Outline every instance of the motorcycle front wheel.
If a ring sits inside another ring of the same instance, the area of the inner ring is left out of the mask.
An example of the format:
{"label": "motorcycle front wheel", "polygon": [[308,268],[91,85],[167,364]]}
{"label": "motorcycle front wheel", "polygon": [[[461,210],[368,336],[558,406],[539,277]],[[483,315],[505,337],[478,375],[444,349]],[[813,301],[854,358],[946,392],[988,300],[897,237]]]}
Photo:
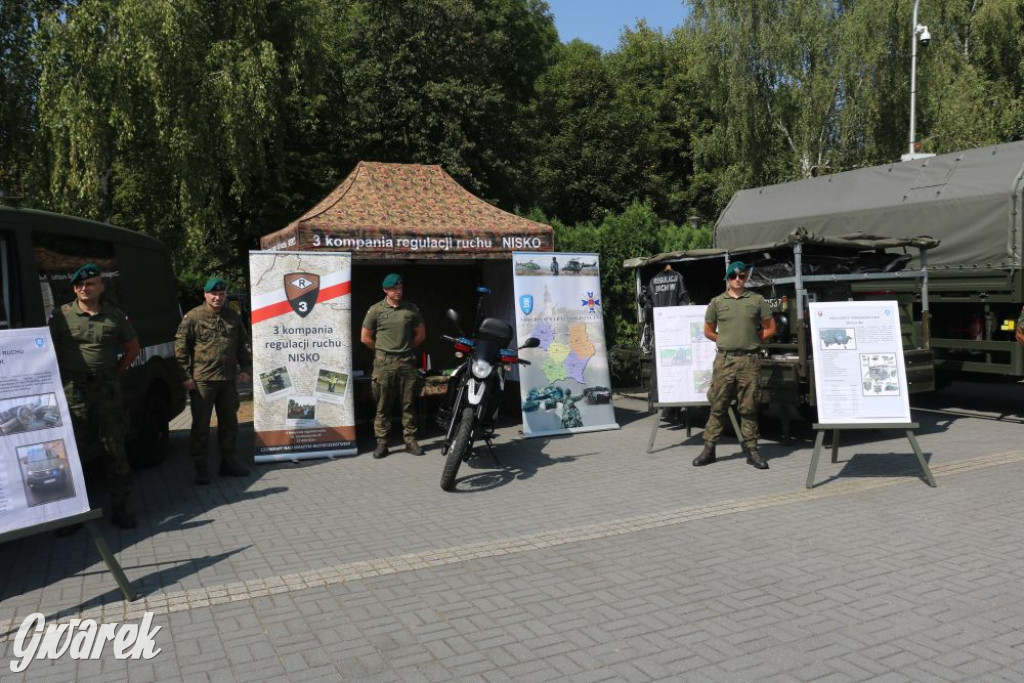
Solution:
{"label": "motorcycle front wheel", "polygon": [[471,437],[474,419],[475,408],[470,406],[463,409],[453,443],[447,454],[442,474],[440,486],[445,491],[452,491],[455,487],[455,478],[464,456],[468,457],[468,451],[471,447]]}

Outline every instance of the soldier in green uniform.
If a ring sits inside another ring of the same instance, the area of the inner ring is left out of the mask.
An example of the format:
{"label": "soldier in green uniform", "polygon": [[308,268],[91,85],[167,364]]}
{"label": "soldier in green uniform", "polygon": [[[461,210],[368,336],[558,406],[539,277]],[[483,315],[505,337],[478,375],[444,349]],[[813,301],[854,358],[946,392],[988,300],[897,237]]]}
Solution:
{"label": "soldier in green uniform", "polygon": [[49,325],[73,425],[76,441],[82,449],[95,438],[102,452],[106,487],[111,501],[111,522],[118,527],[129,529],[137,525],[130,508],[131,476],[124,444],[127,422],[118,377],[141,352],[136,333],[124,312],[101,300],[105,287],[99,269],[95,264],[89,263],[77,268],[70,280],[76,299],[53,310]]}
{"label": "soldier in green uniform", "polygon": [[228,293],[226,282],[218,277],[210,277],[204,285],[204,303],[189,311],[181,321],[175,338],[175,356],[184,376],[183,385],[190,393],[192,424],[190,436],[190,453],[195,469],[195,482],[200,485],[210,484],[207,453],[211,413],[216,410],[218,425],[218,440],[221,457],[219,472],[220,476],[245,476],[250,473],[239,461],[237,456],[238,412],[239,405],[237,382],[248,383],[251,369],[251,356],[248,346],[248,334],[242,317],[227,304]]}
{"label": "soldier in green uniform", "polygon": [[735,261],[728,266],[726,274],[728,285],[724,293],[712,299],[706,311],[704,335],[718,346],[714,362],[712,381],[708,396],[711,405],[709,418],[704,430],[704,448],[699,456],[693,460],[693,466],[703,466],[716,461],[716,444],[722,432],[723,420],[732,401],[736,399],[741,421],[741,442],[747,453],[747,463],[759,469],[768,469],[768,465],[759,454],[757,412],[760,399],[760,345],[775,335],[776,327],[767,302],[762,296],[745,288],[748,267],[742,261]]}
{"label": "soldier in green uniform", "polygon": [[417,306],[403,299],[403,282],[400,275],[392,273],[386,276],[382,283],[384,299],[370,307],[362,324],[360,341],[375,354],[372,383],[376,407],[374,430],[377,443],[372,457],[381,459],[388,454],[388,434],[391,421],[390,408],[396,397],[401,399],[403,432],[406,452],[422,456],[423,451],[416,439],[415,398],[422,385],[415,361],[415,350],[424,342],[426,335],[424,320]]}

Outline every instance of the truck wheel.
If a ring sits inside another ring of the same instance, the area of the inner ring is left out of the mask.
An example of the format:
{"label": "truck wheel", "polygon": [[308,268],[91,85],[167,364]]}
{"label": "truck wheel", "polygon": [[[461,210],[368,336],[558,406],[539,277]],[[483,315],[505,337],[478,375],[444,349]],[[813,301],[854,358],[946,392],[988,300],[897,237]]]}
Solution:
{"label": "truck wheel", "polygon": [[471,445],[471,436],[474,419],[475,407],[466,407],[462,413],[453,444],[447,454],[440,485],[443,491],[452,491],[455,487],[455,478],[464,456],[468,456]]}
{"label": "truck wheel", "polygon": [[161,463],[167,456],[169,452],[169,422],[171,418],[169,404],[166,397],[159,393],[150,392],[147,396],[140,430],[137,437],[131,442],[129,452],[129,460],[132,467],[142,469],[153,467]]}

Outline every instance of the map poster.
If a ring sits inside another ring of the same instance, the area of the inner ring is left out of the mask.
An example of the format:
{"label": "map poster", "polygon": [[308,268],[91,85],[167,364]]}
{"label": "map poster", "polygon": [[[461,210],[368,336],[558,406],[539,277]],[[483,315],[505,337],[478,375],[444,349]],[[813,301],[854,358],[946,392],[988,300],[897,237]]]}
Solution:
{"label": "map poster", "polygon": [[86,512],[90,509],[81,464],[49,330],[43,327],[0,331],[0,534],[37,525]]}
{"label": "map poster", "polygon": [[529,337],[540,338],[540,348],[521,350],[521,357],[532,364],[519,366],[524,435],[529,437],[602,430],[618,428],[611,400],[610,372],[605,340],[598,254],[513,252],[513,264],[517,330],[520,345]]}
{"label": "map poster", "polygon": [[815,378],[815,390],[819,424],[846,424],[909,423],[911,419],[898,307],[896,301],[854,301],[810,303],[811,340]]}
{"label": "map poster", "polygon": [[694,404],[707,403],[706,395],[711,383],[713,364],[716,353],[716,345],[704,336],[704,319],[707,305],[654,307],[654,337],[657,378],[657,402],[663,404]]}
{"label": "map poster", "polygon": [[250,252],[250,287],[252,304],[255,461],[261,462],[350,455],[357,453],[352,380],[351,315],[351,255],[347,253],[265,252]]}

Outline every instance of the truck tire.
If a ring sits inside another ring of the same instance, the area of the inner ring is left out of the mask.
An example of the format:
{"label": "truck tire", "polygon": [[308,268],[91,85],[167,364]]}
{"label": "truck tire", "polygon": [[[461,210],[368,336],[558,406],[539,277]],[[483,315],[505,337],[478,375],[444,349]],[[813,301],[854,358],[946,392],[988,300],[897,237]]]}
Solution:
{"label": "truck tire", "polygon": [[154,467],[165,460],[169,452],[169,422],[171,418],[169,402],[164,395],[156,391],[150,391],[147,395],[139,435],[130,443],[128,456],[130,464],[133,468],[142,469]]}
{"label": "truck tire", "polygon": [[455,487],[455,478],[465,455],[468,458],[468,451],[471,447],[470,441],[474,419],[475,408],[470,406],[463,409],[452,446],[447,454],[440,484],[443,491],[452,491]]}

